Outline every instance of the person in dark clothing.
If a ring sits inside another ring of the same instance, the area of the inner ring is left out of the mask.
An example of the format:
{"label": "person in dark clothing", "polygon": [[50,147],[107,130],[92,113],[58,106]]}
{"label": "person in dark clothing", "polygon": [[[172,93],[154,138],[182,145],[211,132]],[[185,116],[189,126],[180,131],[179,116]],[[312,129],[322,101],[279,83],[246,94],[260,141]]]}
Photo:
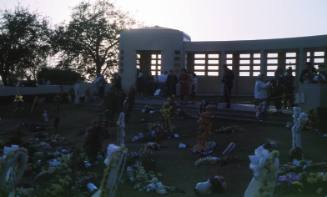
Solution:
{"label": "person in dark clothing", "polygon": [[191,82],[191,78],[189,74],[186,69],[182,69],[182,71],[179,78],[180,84],[180,93],[181,101],[183,102],[185,98],[189,96],[190,92]]}
{"label": "person in dark clothing", "polygon": [[113,76],[113,79],[112,84],[114,87],[115,88],[119,90],[122,90],[121,77],[119,73],[115,73]]}
{"label": "person in dark clothing", "polygon": [[176,87],[178,80],[177,76],[176,75],[173,71],[174,70],[170,70],[166,80],[167,92],[168,97],[171,97],[172,95],[176,95]]}
{"label": "person in dark clothing", "polygon": [[104,93],[106,84],[106,82],[103,76],[104,75],[98,74],[95,81],[95,84],[97,88],[97,94],[99,95],[96,95],[100,98],[103,98],[104,97]]}
{"label": "person in dark clothing", "polygon": [[155,89],[155,80],[153,76],[152,77],[151,73],[146,73],[145,88],[146,86],[146,95],[151,96],[153,96]]}
{"label": "person in dark clothing", "polygon": [[271,99],[274,103],[277,112],[281,112],[283,95],[283,82],[285,71],[284,67],[280,66],[279,66],[275,72],[275,76],[273,80],[272,81],[272,86]]}
{"label": "person in dark clothing", "polygon": [[230,108],[231,104],[231,91],[233,86],[234,76],[234,72],[227,67],[227,65],[224,65],[224,72],[222,81],[224,86],[224,99],[226,104],[226,108]]}
{"label": "person in dark clothing", "polygon": [[294,105],[294,89],[295,89],[294,85],[295,77],[292,75],[293,71],[291,67],[290,66],[287,70],[286,75],[283,80],[284,90],[284,105],[287,107],[293,107]]}
{"label": "person in dark clothing", "polygon": [[307,68],[303,70],[302,71],[300,75],[300,82],[303,83],[303,82],[312,83],[315,75],[317,74],[317,70],[315,69],[311,63],[307,63]]}

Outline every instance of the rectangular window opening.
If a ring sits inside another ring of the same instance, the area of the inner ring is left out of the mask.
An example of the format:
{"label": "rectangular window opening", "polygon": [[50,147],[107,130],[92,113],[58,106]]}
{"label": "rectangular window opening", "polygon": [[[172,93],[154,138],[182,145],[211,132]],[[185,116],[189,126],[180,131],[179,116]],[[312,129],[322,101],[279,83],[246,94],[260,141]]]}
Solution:
{"label": "rectangular window opening", "polygon": [[250,76],[250,72],[239,72],[239,76],[243,77],[248,76]]}
{"label": "rectangular window opening", "polygon": [[205,54],[194,54],[194,58],[196,59],[197,58],[205,58]]}
{"label": "rectangular window opening", "polygon": [[219,76],[219,72],[208,72],[208,76]]}

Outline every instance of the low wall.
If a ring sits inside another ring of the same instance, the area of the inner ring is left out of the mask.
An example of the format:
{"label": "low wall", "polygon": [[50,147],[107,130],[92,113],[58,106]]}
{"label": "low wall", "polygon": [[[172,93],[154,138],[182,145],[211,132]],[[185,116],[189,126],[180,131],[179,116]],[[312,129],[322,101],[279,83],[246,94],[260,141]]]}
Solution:
{"label": "low wall", "polygon": [[304,94],[304,101],[301,105],[302,108],[306,110],[309,110],[319,108],[327,108],[327,84],[309,83],[311,84],[301,84],[300,87],[301,92]]}
{"label": "low wall", "polygon": [[0,97],[3,97],[14,96],[18,94],[25,95],[35,95],[52,94],[60,93],[62,88],[62,91],[67,92],[72,88],[73,88],[73,85],[39,85],[41,86],[33,87],[5,87],[7,86],[0,87]]}

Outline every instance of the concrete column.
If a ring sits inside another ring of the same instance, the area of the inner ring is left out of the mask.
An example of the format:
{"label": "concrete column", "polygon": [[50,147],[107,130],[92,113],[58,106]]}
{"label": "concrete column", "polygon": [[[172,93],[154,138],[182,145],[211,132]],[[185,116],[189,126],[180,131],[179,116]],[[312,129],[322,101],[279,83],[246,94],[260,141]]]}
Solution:
{"label": "concrete column", "polygon": [[297,62],[298,60],[296,72],[297,77],[299,77],[299,76],[301,72],[305,67],[306,61],[306,57],[305,50],[302,48],[300,48],[298,54]]}
{"label": "concrete column", "polygon": [[280,66],[284,68],[285,69],[286,69],[285,62],[286,55],[284,51],[279,51],[278,54],[278,67],[280,67]]}
{"label": "concrete column", "polygon": [[260,51],[261,57],[261,73],[262,73],[266,74],[267,72],[267,52],[263,50]]}
{"label": "concrete column", "polygon": [[223,69],[223,65],[226,64],[226,52],[221,52],[219,58],[219,63],[220,65],[219,69],[220,75],[222,73]]}
{"label": "concrete column", "polygon": [[125,50],[124,53],[124,60],[122,70],[121,68],[120,72],[122,79],[122,86],[124,91],[128,91],[130,87],[135,86],[136,78],[136,52],[132,50]]}

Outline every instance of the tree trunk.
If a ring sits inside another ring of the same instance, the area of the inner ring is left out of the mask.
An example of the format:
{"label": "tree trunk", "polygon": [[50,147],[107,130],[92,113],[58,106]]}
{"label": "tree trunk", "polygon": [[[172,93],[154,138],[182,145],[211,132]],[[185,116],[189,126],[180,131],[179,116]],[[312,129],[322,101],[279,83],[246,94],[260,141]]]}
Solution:
{"label": "tree trunk", "polygon": [[96,65],[96,75],[102,74],[101,73],[101,69],[102,65],[101,64],[97,62]]}

